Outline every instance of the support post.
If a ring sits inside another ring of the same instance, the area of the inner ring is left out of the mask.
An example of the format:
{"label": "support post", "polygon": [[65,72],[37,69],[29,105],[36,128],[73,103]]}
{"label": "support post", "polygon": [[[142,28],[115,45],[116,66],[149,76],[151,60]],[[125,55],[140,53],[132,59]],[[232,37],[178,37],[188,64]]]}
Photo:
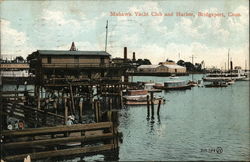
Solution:
{"label": "support post", "polygon": [[154,99],[153,92],[150,92],[151,96],[151,118],[154,119]]}
{"label": "support post", "polygon": [[150,106],[149,95],[147,95],[147,115],[148,119],[150,115]]}
{"label": "support post", "polygon": [[38,84],[37,89],[37,108],[39,111],[40,107],[40,86]]}
{"label": "support post", "polygon": [[109,110],[112,110],[112,97],[110,97],[109,100]]}
{"label": "support post", "polygon": [[157,115],[161,114],[160,113],[161,100],[160,98],[158,105],[157,111]]}
{"label": "support post", "polygon": [[81,99],[80,99],[79,103],[79,107],[80,111],[79,109],[79,115],[80,123],[82,123],[83,119],[82,114],[83,116],[83,103]]}
{"label": "support post", "polygon": [[66,125],[68,118],[67,120],[68,116],[68,111],[67,102],[67,98],[64,98],[64,113],[65,121],[65,125]]}
{"label": "support post", "polygon": [[73,93],[72,86],[73,85],[69,84],[70,92],[71,102],[71,106],[72,114],[76,115],[75,114],[75,109],[74,102],[74,98]]}

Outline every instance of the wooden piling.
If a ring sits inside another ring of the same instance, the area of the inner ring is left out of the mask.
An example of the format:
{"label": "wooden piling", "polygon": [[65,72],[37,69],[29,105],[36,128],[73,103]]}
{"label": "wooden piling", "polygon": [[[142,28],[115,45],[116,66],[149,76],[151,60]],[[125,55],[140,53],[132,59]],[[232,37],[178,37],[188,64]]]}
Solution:
{"label": "wooden piling", "polygon": [[68,116],[68,111],[67,102],[67,98],[64,98],[64,112],[65,122],[65,126],[67,124]]}
{"label": "wooden piling", "polygon": [[159,100],[157,111],[157,115],[161,114],[160,113],[161,100]]}
{"label": "wooden piling", "polygon": [[97,103],[98,107],[98,114],[99,122],[101,122],[102,111],[101,110],[101,103],[99,99]]}
{"label": "wooden piling", "polygon": [[72,86],[73,85],[69,84],[70,92],[71,102],[71,106],[72,114],[76,115],[75,114],[75,109],[74,98],[73,93]]}
{"label": "wooden piling", "polygon": [[80,123],[82,123],[83,119],[82,114],[83,116],[83,103],[80,98],[79,105],[79,115]]}
{"label": "wooden piling", "polygon": [[37,86],[37,109],[40,110],[40,86]]}
{"label": "wooden piling", "polygon": [[153,92],[150,92],[151,96],[151,118],[154,118],[154,99]]}
{"label": "wooden piling", "polygon": [[95,117],[97,124],[99,121],[99,112],[98,103],[95,99],[94,103],[95,107]]}
{"label": "wooden piling", "polygon": [[121,87],[120,96],[120,105],[122,109],[123,107],[123,98],[122,89]]}
{"label": "wooden piling", "polygon": [[147,95],[147,117],[151,116],[150,115],[150,106],[149,95]]}
{"label": "wooden piling", "polygon": [[109,100],[109,110],[112,110],[112,97],[110,97]]}

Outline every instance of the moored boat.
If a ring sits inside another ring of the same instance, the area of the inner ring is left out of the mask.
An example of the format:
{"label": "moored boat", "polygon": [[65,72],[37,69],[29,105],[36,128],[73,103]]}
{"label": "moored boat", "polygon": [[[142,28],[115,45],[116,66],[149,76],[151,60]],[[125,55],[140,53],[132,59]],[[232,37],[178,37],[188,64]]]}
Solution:
{"label": "moored boat", "polygon": [[206,84],[205,87],[209,88],[213,87],[216,88],[223,87],[227,87],[228,86],[227,82],[219,81],[214,81],[216,82],[212,82],[211,84]]}
{"label": "moored boat", "polygon": [[179,80],[177,81],[170,81],[164,82],[164,86],[163,89],[166,90],[182,90],[191,89],[191,85],[188,84],[187,81]]}
{"label": "moored boat", "polygon": [[205,81],[215,82],[218,81],[225,81],[227,82],[233,80],[238,81],[243,80],[247,77],[239,70],[233,70],[235,71],[231,71],[229,74],[229,72],[227,73],[223,73],[207,74],[205,77],[201,78]]}
{"label": "moored boat", "polygon": [[195,81],[191,81],[191,79],[187,84],[191,86],[192,87],[199,85],[197,84],[199,83]]}
{"label": "moored boat", "polygon": [[164,87],[164,83],[155,83],[155,85],[153,87],[156,89],[163,89]]}
{"label": "moored boat", "polygon": [[[140,90],[128,90],[126,95],[123,96],[123,101],[125,105],[147,105],[148,99],[151,100],[151,99],[146,96],[150,96],[149,91],[147,90],[142,89]],[[153,104],[158,104],[161,99],[162,103],[161,101],[162,105],[165,101],[162,97],[158,97],[154,95],[153,98]]]}
{"label": "moored boat", "polygon": [[[124,103],[127,105],[147,105],[147,101],[129,101],[129,100]],[[164,104],[165,103],[165,99],[161,98],[158,98],[153,100],[153,104],[155,105],[159,104],[159,103],[161,99],[161,104]],[[151,105],[151,100],[150,103]]]}

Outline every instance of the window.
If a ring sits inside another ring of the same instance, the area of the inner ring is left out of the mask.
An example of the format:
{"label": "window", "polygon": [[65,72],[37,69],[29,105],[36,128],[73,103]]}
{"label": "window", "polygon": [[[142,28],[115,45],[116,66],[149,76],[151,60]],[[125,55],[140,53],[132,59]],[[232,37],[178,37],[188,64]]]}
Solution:
{"label": "window", "polygon": [[47,60],[48,64],[51,64],[51,57],[48,57]]}
{"label": "window", "polygon": [[102,64],[106,63],[104,62],[104,58],[102,56],[101,60],[101,64]]}

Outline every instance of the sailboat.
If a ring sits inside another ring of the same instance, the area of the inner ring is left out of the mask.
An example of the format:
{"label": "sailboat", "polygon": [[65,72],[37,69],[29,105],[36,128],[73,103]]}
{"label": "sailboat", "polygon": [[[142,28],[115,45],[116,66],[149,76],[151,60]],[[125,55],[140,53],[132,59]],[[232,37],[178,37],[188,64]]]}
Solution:
{"label": "sailboat", "polygon": [[[193,72],[192,74],[192,80],[189,81],[188,84],[191,88],[192,87],[199,85],[198,84],[195,80],[194,82],[193,76]],[[192,54],[192,63],[193,65],[193,60],[194,56]]]}

